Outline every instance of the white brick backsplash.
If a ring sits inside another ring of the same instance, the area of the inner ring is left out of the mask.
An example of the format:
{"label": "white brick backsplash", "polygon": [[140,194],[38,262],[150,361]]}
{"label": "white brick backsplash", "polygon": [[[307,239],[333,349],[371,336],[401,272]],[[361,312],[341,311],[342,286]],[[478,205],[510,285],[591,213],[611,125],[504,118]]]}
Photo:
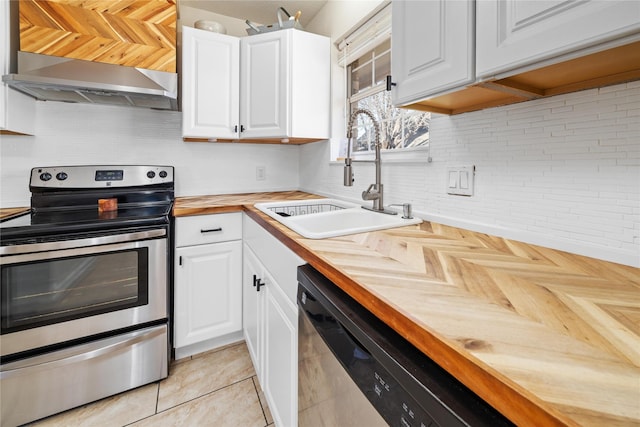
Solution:
{"label": "white brick backsplash", "polygon": [[[454,116],[433,115],[430,132],[432,163],[411,165],[382,164],[386,203],[412,202],[415,213],[432,220],[640,267],[640,95],[640,83],[633,82],[599,89],[594,89]],[[336,164],[314,169],[314,175],[308,174],[306,165],[327,154],[324,142],[301,147],[301,188],[333,196],[359,200],[359,194],[373,180],[372,167],[355,163],[356,182],[352,188],[342,187],[342,167]],[[472,164],[476,166],[475,192],[472,198],[446,195],[446,166]]]}

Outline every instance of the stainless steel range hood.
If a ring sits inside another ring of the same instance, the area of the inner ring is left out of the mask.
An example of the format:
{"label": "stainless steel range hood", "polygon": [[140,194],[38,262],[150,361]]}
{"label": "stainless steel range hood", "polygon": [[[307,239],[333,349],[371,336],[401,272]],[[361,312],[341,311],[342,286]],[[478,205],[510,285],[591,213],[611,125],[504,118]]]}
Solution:
{"label": "stainless steel range hood", "polygon": [[169,110],[177,110],[178,74],[153,70],[45,55],[19,51],[17,59],[17,73],[3,76],[2,80],[12,87],[39,100],[118,105],[122,105]]}

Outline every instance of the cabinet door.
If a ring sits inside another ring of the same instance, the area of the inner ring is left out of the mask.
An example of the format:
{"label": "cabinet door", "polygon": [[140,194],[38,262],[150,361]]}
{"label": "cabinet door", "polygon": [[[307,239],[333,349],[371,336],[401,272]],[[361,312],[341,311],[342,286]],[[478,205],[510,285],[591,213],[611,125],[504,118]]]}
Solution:
{"label": "cabinet door", "polygon": [[396,85],[392,90],[392,102],[396,105],[405,105],[456,88],[464,86],[475,79],[474,60],[474,1],[457,1],[436,0],[432,1],[392,1],[392,77]]}
{"label": "cabinet door", "polygon": [[266,292],[265,297],[264,309],[265,329],[265,369],[266,377],[264,382],[265,392],[274,421],[276,425],[296,427],[297,423],[297,370],[298,366],[297,355],[297,307],[291,303],[271,276],[267,272],[264,279]]}
{"label": "cabinet door", "polygon": [[182,46],[182,87],[183,137],[237,138],[236,127],[239,123],[239,38],[187,27],[183,27]]}
{"label": "cabinet door", "polygon": [[256,280],[259,279],[263,281],[264,269],[252,250],[245,243],[243,254],[243,327],[245,340],[257,374],[261,387],[264,383],[264,369],[263,339],[262,328],[264,324],[261,320],[263,313],[263,304],[265,291],[262,287],[259,292],[256,287]]}
{"label": "cabinet door", "polygon": [[243,127],[241,137],[245,138],[264,137],[286,137],[289,133],[289,115],[287,110],[289,106],[289,78],[290,72],[288,64],[290,35],[291,31],[279,31],[243,38],[241,42],[241,66],[240,77],[241,83],[240,92],[241,100],[240,121]]}
{"label": "cabinet door", "polygon": [[176,249],[175,284],[175,348],[182,347],[242,330],[242,246],[241,241],[228,242],[180,248]]}
{"label": "cabinet door", "polygon": [[[8,87],[5,83],[0,80],[0,131],[7,131],[12,133],[27,134],[34,134],[35,128],[35,100],[29,96]],[[9,65],[11,49],[10,43],[11,9],[13,7],[18,8],[17,2],[1,1],[0,6],[0,76],[10,73]],[[14,23],[18,25],[16,15]]]}
{"label": "cabinet door", "polygon": [[640,1],[610,1],[602,0],[580,1],[551,0],[547,1],[519,0],[484,0],[477,2],[477,57],[476,64],[478,77],[489,77],[566,54],[581,49],[612,41],[618,38],[637,32],[640,28]]}

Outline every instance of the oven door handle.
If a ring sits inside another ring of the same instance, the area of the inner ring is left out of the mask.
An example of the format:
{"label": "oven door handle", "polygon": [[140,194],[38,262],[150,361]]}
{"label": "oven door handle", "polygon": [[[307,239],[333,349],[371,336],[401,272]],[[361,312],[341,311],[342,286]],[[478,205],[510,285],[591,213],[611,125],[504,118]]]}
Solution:
{"label": "oven door handle", "polygon": [[89,343],[70,348],[66,351],[54,352],[35,357],[8,363],[0,367],[0,379],[5,379],[21,373],[25,369],[30,369],[47,370],[56,369],[82,361],[96,358],[108,354],[114,353],[124,349],[129,348],[135,344],[148,340],[165,333],[165,326],[159,326],[151,329],[139,331],[134,331],[121,336],[117,336],[104,340],[93,343]]}
{"label": "oven door handle", "polygon": [[167,232],[165,228],[144,231],[128,233],[108,235],[81,239],[64,240],[51,242],[5,246],[0,248],[0,255],[11,255],[67,249],[110,244],[131,242],[151,239],[166,236]]}

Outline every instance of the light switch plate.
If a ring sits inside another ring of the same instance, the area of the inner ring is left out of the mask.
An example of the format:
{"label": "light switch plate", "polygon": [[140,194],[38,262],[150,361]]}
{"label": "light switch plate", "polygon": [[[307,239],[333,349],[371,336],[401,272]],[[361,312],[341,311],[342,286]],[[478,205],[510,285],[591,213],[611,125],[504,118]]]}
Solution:
{"label": "light switch plate", "polygon": [[472,166],[459,166],[447,167],[447,193],[453,195],[473,196],[474,184],[475,166],[471,165]]}

